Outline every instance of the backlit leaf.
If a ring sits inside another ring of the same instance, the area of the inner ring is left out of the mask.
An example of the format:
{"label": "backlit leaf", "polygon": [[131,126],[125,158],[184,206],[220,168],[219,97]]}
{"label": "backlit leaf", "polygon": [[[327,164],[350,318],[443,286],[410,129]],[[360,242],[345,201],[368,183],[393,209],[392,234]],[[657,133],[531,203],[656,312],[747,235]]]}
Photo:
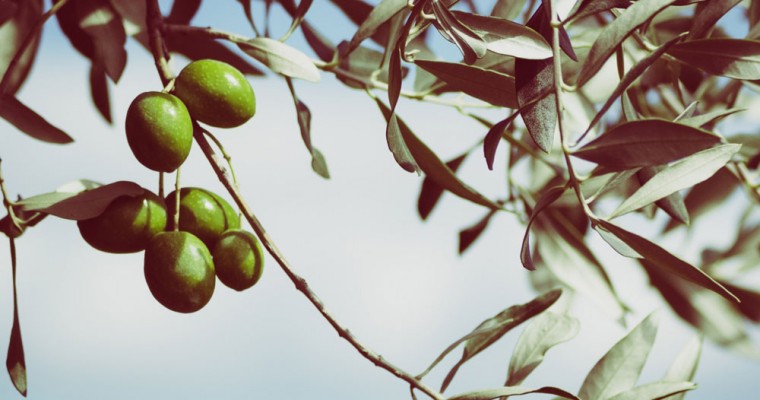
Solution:
{"label": "backlit leaf", "polygon": [[662,165],[677,160],[713,146],[721,142],[721,138],[711,132],[669,121],[652,119],[627,122],[620,124],[573,152],[573,156],[616,170],[622,170],[638,167]]}
{"label": "backlit leaf", "polygon": [[514,91],[515,83],[514,78],[508,75],[474,66],[455,63],[437,61],[417,60],[416,64],[450,85],[454,89],[498,106],[517,108],[516,96]]}
{"label": "backlit leaf", "polygon": [[660,11],[674,2],[676,0],[639,0],[629,7],[617,18],[604,28],[595,41],[587,57],[582,66],[577,79],[577,85],[582,85],[597,73],[602,66],[626,37],[638,27]]}
{"label": "backlit leaf", "polygon": [[[672,218],[686,225],[689,225],[689,215],[683,198],[679,192],[675,192],[655,202],[657,206],[668,214]],[[649,181],[654,176],[663,170],[663,167],[643,167],[636,173],[640,184],[642,185]]]}
{"label": "backlit leaf", "polygon": [[73,142],[72,138],[64,132],[51,124],[41,116],[26,106],[13,96],[9,94],[4,95],[0,95],[0,116],[20,130],[30,136],[34,138],[45,142],[63,144]]}
{"label": "backlit leaf", "polygon": [[665,168],[651,178],[632,195],[625,200],[609,217],[613,218],[631,212],[665,197],[679,190],[690,187],[707,179],[724,166],[739,149],[741,145],[735,144],[725,144],[696,153]]}
{"label": "backlit leaf", "polygon": [[430,3],[436,19],[433,21],[440,34],[447,40],[455,44],[462,54],[465,63],[470,64],[474,63],[477,59],[482,58],[487,52],[487,45],[483,38],[480,34],[474,31],[464,24],[444,5],[438,1]]}
{"label": "backlit leaf", "polygon": [[[695,375],[700,359],[703,341],[701,336],[695,336],[686,344],[676,357],[665,375],[664,380],[673,382],[681,380],[684,381],[692,381]],[[670,400],[681,400],[686,396],[680,393],[666,397]]]}
{"label": "backlit leaf", "polygon": [[668,53],[683,63],[703,70],[711,74],[744,80],[753,80],[760,79],[760,41],[720,38],[711,38],[688,41],[672,47]]}
{"label": "backlit leaf", "polygon": [[583,383],[578,396],[585,400],[605,400],[617,394],[631,389],[637,381],[654,343],[657,331],[657,321],[656,314],[652,313],[633,329],[630,333],[614,345],[596,364],[589,373]]}
{"label": "backlit leaf", "polygon": [[543,360],[546,353],[549,349],[561,343],[568,341],[576,336],[580,328],[579,320],[571,316],[546,311],[537,316],[522,332],[516,344],[509,363],[508,376],[505,386],[519,385]]}
{"label": "backlit leaf", "polygon": [[607,231],[614,235],[658,269],[680,277],[719,294],[730,301],[737,301],[737,297],[715,280],[700,269],[682,260],[656,244],[634,233],[628,231],[604,220],[599,220],[598,224]]}
{"label": "backlit leaf", "polygon": [[661,381],[639,386],[618,394],[608,399],[611,400],[629,400],[652,399],[671,398],[672,395],[682,394],[683,392],[695,389],[697,385],[689,381],[679,382]]}
{"label": "backlit leaf", "polygon": [[289,77],[302,79],[313,82],[319,82],[320,78],[320,73],[310,58],[300,51],[286,44],[276,40],[263,37],[248,40],[244,43],[238,43],[238,46],[246,53],[269,67],[272,71]]}
{"label": "backlit leaf", "polygon": [[544,387],[536,389],[533,389],[521,387],[502,387],[499,388],[475,391],[461,394],[448,398],[448,400],[490,400],[510,396],[518,396],[527,394],[538,393],[550,394],[555,396],[559,396],[566,399],[579,400],[578,398],[570,393],[558,388],[552,387]]}
{"label": "backlit leaf", "polygon": [[378,5],[373,8],[368,17],[362,23],[352,38],[348,47],[349,52],[356,48],[367,38],[371,36],[386,22],[399,12],[406,8],[408,3],[407,0],[382,0]]}

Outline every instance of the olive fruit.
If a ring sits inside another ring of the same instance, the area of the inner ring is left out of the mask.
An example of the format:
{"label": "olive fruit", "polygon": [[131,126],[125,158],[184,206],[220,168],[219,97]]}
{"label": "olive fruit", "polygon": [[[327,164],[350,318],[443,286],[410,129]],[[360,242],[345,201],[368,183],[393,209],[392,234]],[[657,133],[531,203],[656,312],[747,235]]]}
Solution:
{"label": "olive fruit", "polygon": [[263,269],[263,253],[260,243],[252,233],[242,230],[227,230],[219,239],[214,247],[212,252],[217,276],[222,283],[231,288],[240,291],[250,288],[260,279]]}
{"label": "olive fruit", "polygon": [[210,252],[203,242],[189,232],[172,231],[161,233],[153,237],[146,248],[144,260],[144,274],[151,293],[158,302],[170,310],[182,313],[191,313],[199,310],[207,304],[211,298],[215,287],[215,278],[214,265]]}
{"label": "olive fruit", "polygon": [[90,219],[78,221],[77,225],[81,235],[88,244],[101,251],[113,253],[130,253],[144,250],[151,238],[165,229],[167,221],[167,215],[164,200],[146,189],[142,194],[135,196],[121,196],[112,201],[100,215]]}
{"label": "olive fruit", "polygon": [[[238,215],[226,200],[213,192],[200,188],[186,187],[180,189],[180,203],[179,230],[192,233],[200,239],[212,250],[218,238],[227,230],[240,228],[240,221]],[[176,208],[176,190],[167,196],[166,201],[169,216],[173,216]],[[170,230],[174,228],[174,220],[170,217],[168,224]]]}
{"label": "olive fruit", "polygon": [[159,92],[145,92],[135,98],[128,109],[126,119],[126,134],[128,143],[137,160],[146,167],[153,170],[163,172],[171,172],[177,169],[185,160],[188,156],[192,145],[193,135],[193,126],[189,112],[181,100],[173,95]]}
{"label": "olive fruit", "polygon": [[193,118],[209,125],[224,128],[230,128],[242,125],[255,114],[256,104],[254,92],[251,86],[242,73],[234,67],[224,62],[208,59],[194,61],[187,65],[176,78],[175,83],[174,94],[184,102]]}

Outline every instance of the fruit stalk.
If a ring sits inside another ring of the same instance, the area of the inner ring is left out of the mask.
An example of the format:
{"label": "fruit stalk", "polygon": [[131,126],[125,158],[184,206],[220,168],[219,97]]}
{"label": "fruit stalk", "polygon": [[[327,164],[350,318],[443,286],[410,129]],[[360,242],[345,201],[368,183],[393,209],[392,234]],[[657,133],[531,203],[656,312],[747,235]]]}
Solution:
{"label": "fruit stalk", "polygon": [[[365,358],[378,367],[382,368],[416,388],[435,400],[445,400],[444,395],[431,388],[409,373],[387,361],[383,357],[364,345],[346,328],[339,323],[316,294],[310,287],[305,279],[294,272],[289,263],[273,242],[258,219],[254,215],[240,193],[238,188],[222,161],[205,137],[206,130],[194,123],[194,137],[218,178],[230,194],[264,246],[295,286],[314,306],[340,336],[347,341]],[[164,23],[157,0],[146,0],[146,20],[148,28],[152,53],[154,57],[156,67],[163,84],[166,85],[173,77],[164,51],[161,30]]]}

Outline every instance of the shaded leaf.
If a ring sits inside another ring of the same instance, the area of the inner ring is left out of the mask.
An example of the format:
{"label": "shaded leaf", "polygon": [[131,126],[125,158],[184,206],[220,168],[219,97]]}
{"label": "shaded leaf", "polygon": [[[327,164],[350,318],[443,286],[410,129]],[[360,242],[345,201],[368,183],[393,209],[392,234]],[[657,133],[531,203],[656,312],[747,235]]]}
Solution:
{"label": "shaded leaf", "polygon": [[[623,77],[611,95],[607,99],[605,103],[597,113],[584,134],[587,134],[601,119],[618,98],[618,96],[622,95],[629,86],[637,79],[656,61],[660,59],[665,52],[681,39],[682,36],[677,36],[662,45],[650,54],[637,62]],[[637,118],[626,118],[630,121]]]}
{"label": "shaded leaf", "polygon": [[[416,378],[420,379],[426,375],[444,358],[460,344],[464,342],[471,348],[470,353],[470,358],[476,354],[471,352],[474,350],[481,351],[492,344],[507,332],[520,324],[526,320],[544,311],[558,300],[562,293],[562,289],[556,289],[543,294],[524,304],[512,306],[502,311],[495,316],[484,321],[470,333],[459,339],[446,348],[423,373],[419,374]],[[467,354],[467,347],[465,351]]]}
{"label": "shaded leaf", "polygon": [[756,323],[760,323],[760,292],[759,292],[725,282],[721,281],[722,284],[739,298],[740,303],[732,303],[732,305],[748,319]]}
{"label": "shaded leaf", "polygon": [[91,65],[89,77],[91,98],[101,116],[110,124],[112,123],[111,110],[108,85],[106,78],[106,74],[103,66],[98,63],[95,63]]}
{"label": "shaded leaf", "polygon": [[42,0],[15,0],[3,2],[0,6],[0,13],[4,13],[5,22],[0,24],[0,45],[0,76],[5,83],[4,93],[11,95],[16,93],[26,79],[35,59],[39,45],[40,34],[36,34],[32,41],[27,47],[10,76],[6,77],[7,68],[26,37],[35,26],[42,13],[43,4]]}
{"label": "shaded leaf", "polygon": [[[683,198],[679,192],[675,192],[655,202],[657,206],[667,213],[672,218],[684,224],[689,225],[689,216]],[[640,184],[643,185],[653,177],[664,169],[663,167],[643,167],[636,173]]]}
{"label": "shaded leaf", "polygon": [[712,1],[701,2],[696,6],[694,16],[689,34],[689,39],[692,40],[707,37],[710,31],[715,25],[719,19],[740,2],[742,0],[710,0]]}
{"label": "shaded leaf", "polygon": [[146,190],[133,182],[120,181],[88,190],[79,192],[75,191],[60,191],[31,197],[16,203],[25,211],[38,211],[57,216],[64,219],[81,220],[93,218],[101,214],[114,199],[123,196],[136,196],[141,194]]}
{"label": "shaded leaf", "polygon": [[541,34],[530,28],[502,18],[482,16],[458,11],[453,11],[456,18],[482,36],[487,44],[487,49],[495,53],[526,59],[545,59],[552,57],[552,51],[550,46]]}
{"label": "shaded leaf", "polygon": [[513,20],[517,18],[522,10],[527,0],[497,0],[494,5],[490,15],[498,17],[509,20]]}
{"label": "shaded leaf", "polygon": [[[515,87],[517,95],[517,100],[522,118],[532,139],[539,148],[545,152],[550,152],[552,147],[557,119],[556,108],[556,98],[552,90],[554,86],[554,69],[552,60],[532,60],[516,59],[515,64]],[[546,32],[549,22],[543,11],[543,7],[539,7],[528,22],[527,26],[543,34],[547,38]]]}
{"label": "shaded leaf", "polygon": [[689,381],[679,382],[661,381],[639,386],[618,394],[608,399],[611,400],[629,400],[652,399],[670,398],[671,395],[680,394],[686,391],[695,389],[697,385]]}
{"label": "shaded leaf", "polygon": [[620,124],[605,133],[572,153],[576,157],[599,164],[612,169],[619,170],[648,166],[656,166],[680,159],[720,143],[721,138],[711,132],[669,121],[654,119],[632,121]]}
{"label": "shaded leaf", "polygon": [[391,120],[396,119],[399,132],[411,155],[423,172],[432,179],[449,191],[462,198],[491,209],[500,209],[501,207],[458,179],[452,171],[421,141],[415,136],[411,130],[399,117],[397,120],[395,114],[391,116],[391,110],[381,100],[375,99],[387,120]]}
{"label": "shaded leaf", "polygon": [[[735,176],[726,168],[721,169],[705,181],[694,186],[685,197],[684,201],[691,220],[693,220],[707,211],[711,208],[717,206],[731,194],[738,186],[739,182]],[[666,232],[677,226],[675,223],[668,223],[663,231]]]}
{"label": "shaded leaf", "polygon": [[520,384],[543,360],[546,353],[549,349],[561,343],[568,341],[576,336],[580,328],[579,320],[571,316],[546,311],[539,315],[523,330],[516,344],[509,363],[508,376],[505,386],[512,386]]}
{"label": "shaded leaf", "polygon": [[286,78],[287,83],[295,106],[297,119],[303,142],[310,153],[312,157],[311,165],[314,172],[326,179],[330,179],[329,171],[326,162],[322,153],[313,146],[311,140],[311,113],[308,107],[296,95],[294,87],[290,78]]}
{"label": "shaded leaf", "polygon": [[579,3],[577,8],[566,18],[569,20],[577,19],[596,14],[615,8],[627,8],[632,4],[630,0],[584,0]]}
{"label": "shaded leaf", "polygon": [[433,12],[436,18],[433,22],[441,35],[447,40],[455,44],[462,54],[465,63],[471,64],[486,54],[487,50],[487,45],[483,38],[464,24],[441,2],[437,1],[431,3]]}
{"label": "shaded leaf", "polygon": [[672,47],[668,53],[683,63],[703,70],[711,74],[743,80],[753,80],[760,79],[760,41],[719,38],[702,39],[685,42]]}
{"label": "shaded leaf", "polygon": [[[674,360],[667,372],[664,379],[666,381],[692,381],[695,375],[699,362],[701,354],[703,341],[701,336],[695,336],[685,345]],[[684,398],[685,394],[676,394],[666,397],[671,400],[680,400]]]}
{"label": "shaded leaf", "polygon": [[406,8],[408,3],[407,0],[382,0],[378,5],[374,7],[367,18],[362,22],[357,31],[352,38],[347,48],[347,52],[351,52],[361,44],[361,42],[373,35],[386,22],[399,12]]}
{"label": "shaded leaf", "polygon": [[535,270],[535,269],[530,252],[530,244],[529,239],[530,229],[535,219],[544,209],[555,201],[565,192],[566,188],[565,186],[557,186],[546,191],[537,202],[533,208],[529,219],[527,223],[521,247],[520,258],[523,266],[529,270]]}
{"label": "shaded leaf", "polygon": [[319,82],[320,78],[320,73],[310,58],[298,50],[288,45],[276,40],[264,37],[261,37],[248,40],[244,43],[238,43],[238,46],[247,54],[268,66],[272,71],[289,77],[298,78],[313,82]]}
{"label": "shaded leaf", "polygon": [[51,124],[41,116],[26,106],[13,96],[9,94],[3,95],[0,94],[0,116],[20,130],[30,136],[34,138],[45,142],[63,144],[73,142],[72,138],[64,132]]}
{"label": "shaded leaf", "polygon": [[27,377],[24,351],[21,333],[18,313],[17,298],[16,273],[17,268],[15,244],[13,239],[10,240],[12,263],[13,297],[13,321],[8,348],[6,363],[7,370],[14,386],[24,397],[27,393]]}
{"label": "shaded leaf", "polygon": [[484,154],[488,169],[493,171],[493,165],[495,158],[495,156],[498,146],[505,131],[516,117],[519,114],[514,113],[491,127],[485,137],[483,143]]}
{"label": "shaded leaf", "polygon": [[700,269],[695,267],[679,258],[652,242],[642,237],[621,228],[607,221],[601,220],[597,220],[599,225],[625,243],[631,248],[654,266],[659,269],[680,277],[719,294],[730,301],[737,301],[737,297]]}
{"label": "shaded leaf", "polygon": [[544,387],[536,389],[533,389],[521,387],[502,387],[499,388],[475,391],[461,394],[448,398],[448,400],[489,400],[509,396],[516,396],[535,393],[541,393],[555,395],[567,399],[579,400],[578,398],[570,393],[558,388],[552,387]]}
{"label": "shaded leaf", "polygon": [[[192,19],[196,14],[201,4],[201,0],[175,0],[172,5],[169,15],[164,19],[167,23],[188,25]],[[242,5],[250,10],[250,2],[244,0]]]}
{"label": "shaded leaf", "polygon": [[459,232],[459,241],[458,250],[459,254],[463,254],[478,237],[483,233],[491,219],[495,215],[495,211],[490,211],[479,221],[474,225],[467,228]]}
{"label": "shaded leaf", "polygon": [[474,66],[455,63],[436,61],[418,60],[414,63],[426,70],[448,84],[454,89],[498,106],[517,108],[517,103],[514,90],[515,84],[514,78],[508,75]]}
{"label": "shaded leaf", "polygon": [[78,24],[83,31],[90,36],[93,46],[92,61],[101,63],[112,81],[117,83],[127,63],[127,54],[125,49],[126,35],[121,17],[107,0],[93,0],[91,1],[79,1],[76,5]]}
{"label": "shaded leaf", "polygon": [[[444,188],[429,176],[426,176],[422,183],[417,206],[418,212],[422,220],[426,220],[444,192]],[[446,166],[455,174],[468,154],[469,153],[465,153],[447,162],[446,161]]]}
{"label": "shaded leaf", "polygon": [[[256,76],[263,75],[262,71],[221,43],[218,42],[205,36],[194,36],[189,41],[187,35],[179,34],[168,30],[165,34],[167,46],[171,51],[181,54],[192,60],[197,60],[207,58],[223,61],[233,66],[244,74]],[[147,46],[147,41],[143,44]]]}
{"label": "shaded leaf", "polygon": [[595,365],[589,373],[583,383],[578,396],[585,400],[600,400],[607,399],[619,393],[626,391],[635,385],[651,350],[657,333],[657,314],[653,313],[648,316],[627,335],[613,346]]}
{"label": "shaded leaf", "polygon": [[725,144],[696,153],[665,168],[650,179],[633,194],[624,201],[609,217],[613,218],[631,212],[665,197],[677,191],[694,185],[707,179],[723,167],[740,148],[739,144]]}
{"label": "shaded leaf", "polygon": [[641,0],[636,2],[625,10],[621,15],[604,28],[595,41],[587,57],[582,66],[575,84],[581,86],[595,75],[624,39],[639,26],[644,23],[661,10],[673,3],[676,0]]}
{"label": "shaded leaf", "polygon": [[[331,0],[354,24],[359,25],[363,24],[368,18],[374,8],[374,6],[360,0]],[[388,43],[391,33],[390,27],[386,20],[386,22],[379,25],[374,32],[369,37],[379,45],[384,46]],[[399,14],[397,12],[394,16]]]}

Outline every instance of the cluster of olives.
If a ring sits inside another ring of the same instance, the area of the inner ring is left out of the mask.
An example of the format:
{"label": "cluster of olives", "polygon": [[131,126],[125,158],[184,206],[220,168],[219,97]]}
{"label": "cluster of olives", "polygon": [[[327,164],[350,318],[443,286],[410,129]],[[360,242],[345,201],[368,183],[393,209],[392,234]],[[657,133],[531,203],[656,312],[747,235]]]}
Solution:
{"label": "cluster of olives", "polygon": [[[199,310],[209,302],[214,290],[216,277],[228,287],[241,291],[251,287],[260,279],[263,266],[263,253],[260,244],[254,235],[241,229],[239,216],[225,199],[206,189],[187,187],[171,193],[164,199],[147,190],[139,196],[122,196],[111,202],[102,214],[94,218],[77,222],[80,232],[85,241],[98,250],[114,253],[129,253],[145,250],[144,267],[145,278],[152,295],[164,306],[174,311],[188,313]],[[127,111],[126,132],[129,145],[137,160],[150,169],[162,172],[173,172],[185,161],[193,144],[193,119],[217,127],[236,127],[249,120],[255,114],[255,97],[251,87],[240,71],[225,63],[213,60],[201,60],[190,63],[176,78],[173,93],[148,92],[138,95]],[[175,228],[173,216],[179,211],[179,224]]]}

